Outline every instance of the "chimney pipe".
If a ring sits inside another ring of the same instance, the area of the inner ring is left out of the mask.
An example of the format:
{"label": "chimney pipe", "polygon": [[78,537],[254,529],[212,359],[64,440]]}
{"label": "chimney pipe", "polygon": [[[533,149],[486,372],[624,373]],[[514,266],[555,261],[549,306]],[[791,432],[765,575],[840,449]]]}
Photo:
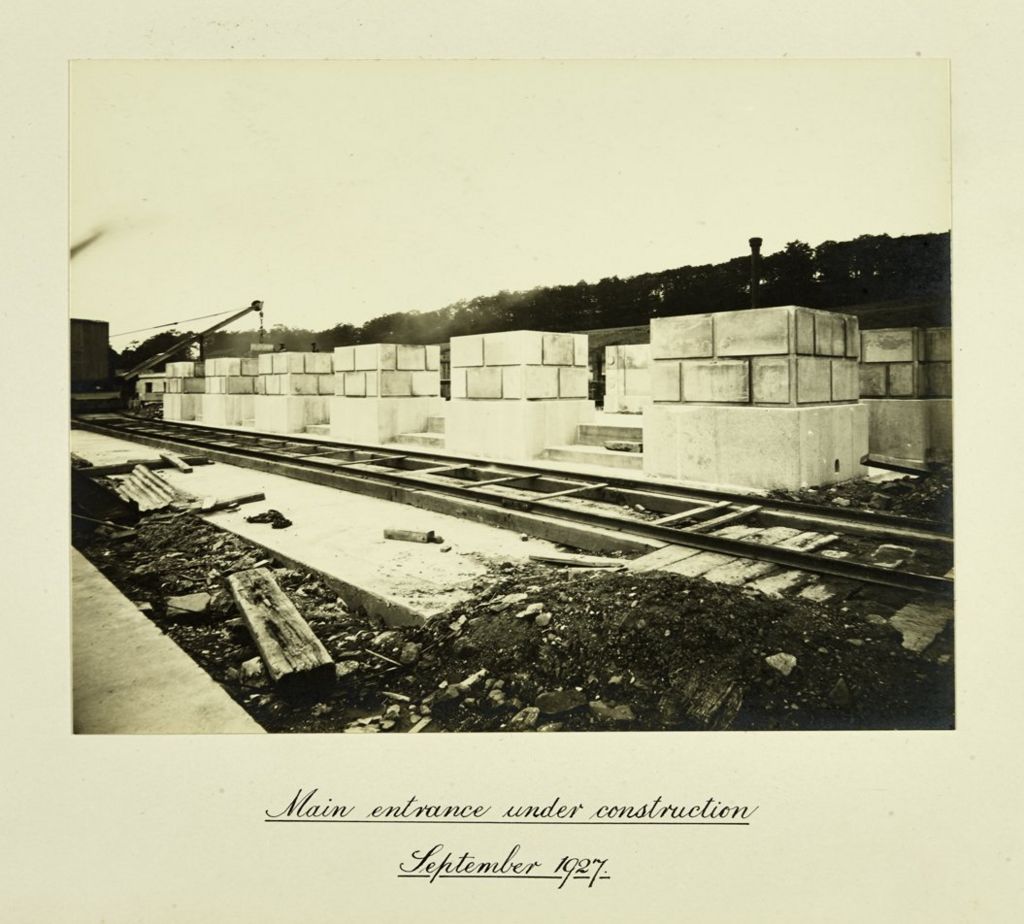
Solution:
{"label": "chimney pipe", "polygon": [[749,239],[749,245],[751,249],[751,275],[750,288],[751,308],[758,308],[760,275],[760,250],[762,243],[762,238],[758,237],[753,237]]}

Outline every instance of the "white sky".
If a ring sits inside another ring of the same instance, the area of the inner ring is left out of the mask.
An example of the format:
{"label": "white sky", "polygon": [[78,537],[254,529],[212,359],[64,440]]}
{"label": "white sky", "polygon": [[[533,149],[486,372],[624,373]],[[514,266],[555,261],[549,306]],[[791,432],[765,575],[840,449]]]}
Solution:
{"label": "white sky", "polygon": [[[108,320],[114,333],[265,301],[266,323],[321,328],[400,310],[439,308],[460,298],[725,260],[748,252],[747,237],[762,235],[766,254],[797,238],[811,244],[869,233],[903,234],[950,229],[948,76],[944,61],[843,62],[76,62],[71,69],[71,243],[101,228],[106,233],[71,262],[71,315]],[[147,334],[114,340],[119,348]]]}

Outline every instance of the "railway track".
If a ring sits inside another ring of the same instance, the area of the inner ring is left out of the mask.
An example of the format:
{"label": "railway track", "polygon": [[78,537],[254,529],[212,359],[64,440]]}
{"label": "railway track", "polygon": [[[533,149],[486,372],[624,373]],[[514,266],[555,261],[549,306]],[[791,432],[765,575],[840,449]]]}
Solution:
{"label": "railway track", "polygon": [[274,435],[101,413],[77,418],[72,425],[89,431],[240,466],[249,467],[512,528],[593,551],[627,551],[643,553],[630,565],[638,570],[664,570],[774,592],[792,588],[813,599],[825,599],[852,585],[867,585],[951,599],[955,587],[951,574],[953,539],[949,528],[931,521],[849,509],[838,510],[746,494],[580,473],[555,466],[493,462],[412,448],[339,443],[302,435]]}

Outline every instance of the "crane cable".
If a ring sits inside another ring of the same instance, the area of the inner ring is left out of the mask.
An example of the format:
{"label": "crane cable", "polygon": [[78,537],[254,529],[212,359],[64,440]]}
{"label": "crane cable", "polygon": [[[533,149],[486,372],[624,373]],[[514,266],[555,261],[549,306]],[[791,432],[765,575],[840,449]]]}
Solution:
{"label": "crane cable", "polygon": [[[110,339],[130,334],[170,327],[192,321],[211,318],[232,313],[234,309],[211,314],[189,318],[145,328],[112,334],[108,335]],[[261,334],[262,332],[262,308],[260,311]]]}

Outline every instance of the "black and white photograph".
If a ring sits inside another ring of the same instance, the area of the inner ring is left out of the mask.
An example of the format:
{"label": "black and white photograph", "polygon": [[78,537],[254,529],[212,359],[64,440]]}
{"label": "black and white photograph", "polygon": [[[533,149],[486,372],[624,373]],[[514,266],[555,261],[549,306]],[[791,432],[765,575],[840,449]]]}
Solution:
{"label": "black and white photograph", "polygon": [[950,74],[947,60],[745,61],[72,61],[69,70],[69,242],[73,729],[78,734],[365,734],[939,730],[955,729],[953,475],[954,314],[951,304]]}

